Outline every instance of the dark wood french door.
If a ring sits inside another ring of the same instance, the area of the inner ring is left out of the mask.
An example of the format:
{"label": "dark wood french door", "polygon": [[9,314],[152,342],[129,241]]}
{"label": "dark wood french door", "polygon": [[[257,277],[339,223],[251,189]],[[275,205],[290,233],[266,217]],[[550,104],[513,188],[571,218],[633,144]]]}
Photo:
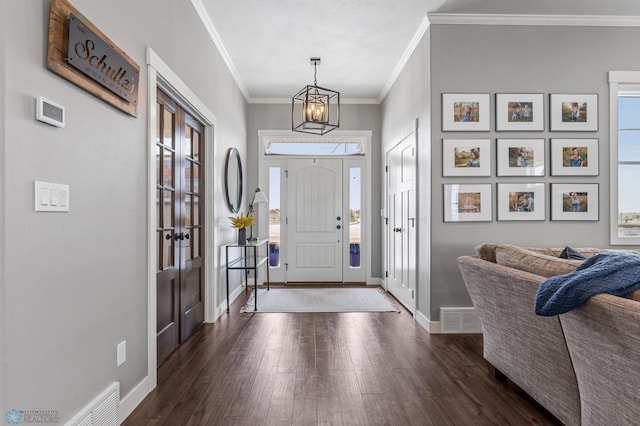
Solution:
{"label": "dark wood french door", "polygon": [[204,323],[204,270],[203,266],[204,206],[204,137],[203,126],[159,89],[157,95],[156,169],[157,183],[157,236],[157,358],[159,366],[175,348],[193,334]]}

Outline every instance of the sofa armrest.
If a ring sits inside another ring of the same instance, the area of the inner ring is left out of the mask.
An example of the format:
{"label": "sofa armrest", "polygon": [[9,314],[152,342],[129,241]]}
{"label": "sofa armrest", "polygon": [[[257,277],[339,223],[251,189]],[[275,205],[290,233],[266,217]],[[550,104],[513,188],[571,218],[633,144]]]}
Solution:
{"label": "sofa armrest", "polygon": [[563,327],[580,389],[583,425],[613,424],[618,425],[636,425],[640,416],[640,340],[640,301],[604,294],[600,294],[592,297],[581,307],[559,316]]}
{"label": "sofa armrest", "polygon": [[535,294],[544,277],[493,263],[476,257],[462,256],[457,259],[464,281],[477,312],[484,334],[484,358],[546,408],[566,425],[579,424],[580,409],[577,383],[560,323],[558,317],[541,317],[534,314]]}

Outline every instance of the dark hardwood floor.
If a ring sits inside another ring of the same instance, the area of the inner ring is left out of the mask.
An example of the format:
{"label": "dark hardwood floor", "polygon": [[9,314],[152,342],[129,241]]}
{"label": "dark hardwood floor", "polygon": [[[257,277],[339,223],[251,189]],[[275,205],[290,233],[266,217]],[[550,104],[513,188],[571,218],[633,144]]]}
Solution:
{"label": "dark hardwood floor", "polygon": [[480,335],[430,335],[404,310],[400,313],[280,314],[240,314],[244,296],[232,305],[230,314],[224,314],[215,324],[207,324],[173,353],[158,370],[158,386],[128,418],[123,425],[461,425],[557,425],[557,421],[537,404],[512,386],[499,381],[489,374],[486,362],[482,359],[482,339]]}

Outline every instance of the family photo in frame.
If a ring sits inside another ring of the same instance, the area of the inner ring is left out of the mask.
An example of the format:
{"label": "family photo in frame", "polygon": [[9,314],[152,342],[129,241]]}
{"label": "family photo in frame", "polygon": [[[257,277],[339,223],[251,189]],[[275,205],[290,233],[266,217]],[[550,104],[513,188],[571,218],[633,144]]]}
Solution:
{"label": "family photo in frame", "polygon": [[552,138],[550,143],[551,155],[551,175],[556,176],[598,176],[599,170],[598,139],[568,139]]}
{"label": "family photo in frame", "polygon": [[551,184],[551,221],[595,221],[599,220],[598,202],[598,184]]}
{"label": "family photo in frame", "polygon": [[540,131],[544,130],[544,97],[542,93],[539,94],[496,94],[496,131]]}
{"label": "family photo in frame", "polygon": [[545,139],[497,139],[497,176],[544,176],[545,172],[545,143]]}
{"label": "family photo in frame", "polygon": [[491,159],[490,150],[490,139],[443,139],[443,176],[490,176]]}
{"label": "family photo in frame", "polygon": [[444,222],[467,222],[492,221],[492,209],[491,184],[446,184],[443,186],[444,198]]}
{"label": "family photo in frame", "polygon": [[442,93],[442,131],[490,131],[490,94]]}
{"label": "family photo in frame", "polygon": [[598,94],[550,94],[550,131],[598,131]]}
{"label": "family photo in frame", "polygon": [[497,184],[498,215],[497,219],[500,221],[506,221],[510,220],[517,221],[524,221],[545,220],[545,212],[546,208],[545,201],[545,183],[524,183],[522,184]]}

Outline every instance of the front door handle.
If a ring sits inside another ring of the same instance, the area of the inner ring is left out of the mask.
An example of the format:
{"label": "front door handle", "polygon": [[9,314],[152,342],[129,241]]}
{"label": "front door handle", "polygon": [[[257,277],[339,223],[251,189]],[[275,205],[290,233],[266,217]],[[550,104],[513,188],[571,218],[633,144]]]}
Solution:
{"label": "front door handle", "polygon": [[176,241],[180,240],[184,240],[184,234],[182,233],[176,233],[175,235],[175,239]]}
{"label": "front door handle", "polygon": [[337,229],[341,229],[341,225],[337,225],[336,229],[337,227]]}

